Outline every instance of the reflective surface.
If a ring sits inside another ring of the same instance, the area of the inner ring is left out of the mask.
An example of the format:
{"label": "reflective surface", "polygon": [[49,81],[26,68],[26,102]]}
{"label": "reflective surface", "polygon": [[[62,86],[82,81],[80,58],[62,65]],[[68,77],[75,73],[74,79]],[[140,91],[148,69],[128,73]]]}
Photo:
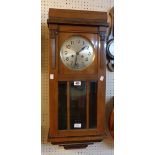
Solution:
{"label": "reflective surface", "polygon": [[82,70],[89,66],[94,61],[95,55],[94,51],[93,46],[91,43],[91,42],[84,38],[79,36],[73,36],[64,42],[61,48],[60,53],[61,59],[64,65],[70,69],[75,70]]}
{"label": "reflective surface", "polygon": [[59,81],[58,84],[58,129],[61,130],[67,129],[67,82],[65,81]]}
{"label": "reflective surface", "polygon": [[92,128],[96,128],[97,126],[97,83],[96,81],[92,81],[90,82],[90,86],[89,101],[89,127]]}
{"label": "reflective surface", "polygon": [[[92,128],[96,128],[97,126],[97,81],[91,81],[87,84],[89,84],[89,104],[88,108],[89,120],[87,120],[86,122],[86,115],[87,117],[86,109],[87,99],[86,101],[87,95],[86,90],[87,92],[86,85],[86,81],[70,81],[68,87],[67,89],[67,85],[67,81],[59,81],[58,84],[58,129],[61,130],[66,130],[67,128],[67,121],[71,121],[70,122],[70,129],[85,129],[86,127],[87,121],[88,121],[89,126],[87,127]],[[69,90],[69,91],[70,109],[67,109],[67,90],[68,88]],[[67,110],[71,111],[70,112],[70,115],[69,120],[67,120]]]}
{"label": "reflective surface", "polygon": [[80,86],[76,86],[74,85],[74,81],[70,82],[70,123],[71,129],[81,129],[86,128],[86,83],[85,81],[81,81],[81,85]]}

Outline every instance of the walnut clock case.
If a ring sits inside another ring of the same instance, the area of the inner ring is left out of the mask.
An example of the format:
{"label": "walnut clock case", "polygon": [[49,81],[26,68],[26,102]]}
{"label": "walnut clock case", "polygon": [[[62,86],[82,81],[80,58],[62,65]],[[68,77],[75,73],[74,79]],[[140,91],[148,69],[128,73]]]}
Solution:
{"label": "walnut clock case", "polygon": [[103,138],[105,133],[104,124],[105,96],[106,72],[106,52],[104,47],[106,34],[108,25],[107,22],[107,13],[105,12],[84,11],[76,10],[51,9],[49,11],[48,25],[49,31],[49,98],[50,120],[50,126],[48,140],[53,144],[57,144],[62,145],[66,148],[73,147],[85,147],[89,144],[96,141],[101,141]]}

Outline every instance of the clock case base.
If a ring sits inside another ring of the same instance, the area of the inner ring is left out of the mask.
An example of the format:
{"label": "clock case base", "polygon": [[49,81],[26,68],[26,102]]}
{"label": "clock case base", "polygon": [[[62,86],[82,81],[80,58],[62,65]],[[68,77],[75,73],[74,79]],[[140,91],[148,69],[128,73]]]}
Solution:
{"label": "clock case base", "polygon": [[83,136],[79,137],[81,136],[71,137],[52,137],[49,133],[48,136],[48,142],[51,142],[51,144],[56,145],[63,146],[65,150],[66,149],[72,149],[85,148],[89,145],[93,144],[93,142],[100,142],[104,139],[105,135],[93,136]]}

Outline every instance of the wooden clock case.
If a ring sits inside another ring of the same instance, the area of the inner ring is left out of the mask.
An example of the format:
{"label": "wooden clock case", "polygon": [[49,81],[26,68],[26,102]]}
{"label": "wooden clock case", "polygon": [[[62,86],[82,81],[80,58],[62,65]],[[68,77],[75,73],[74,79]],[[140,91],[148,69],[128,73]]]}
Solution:
{"label": "wooden clock case", "polygon": [[[64,145],[67,149],[70,145],[78,147],[79,145],[84,147],[88,145],[90,142],[101,141],[105,134],[104,124],[105,96],[106,74],[106,53],[104,44],[105,44],[107,28],[108,27],[107,20],[107,13],[105,12],[86,11],[74,10],[55,9],[49,8],[49,17],[47,21],[49,30],[49,93],[49,100],[50,122],[50,127],[49,131],[48,140],[53,144]],[[60,48],[63,42],[70,37],[75,35],[81,36],[89,40],[93,44],[95,53],[95,58],[92,64],[85,69],[80,71],[71,70],[65,66],[62,62],[60,58]],[[86,82],[86,117],[86,125],[84,129],[71,129],[70,114],[70,96],[69,81],[85,80]],[[58,128],[59,122],[58,118],[59,114],[58,106],[58,81],[67,81],[67,99],[66,126],[66,130],[59,130]],[[90,117],[89,112],[89,92],[90,90],[89,83],[92,79],[97,81],[97,91],[96,124],[96,128],[89,128],[89,121]]]}

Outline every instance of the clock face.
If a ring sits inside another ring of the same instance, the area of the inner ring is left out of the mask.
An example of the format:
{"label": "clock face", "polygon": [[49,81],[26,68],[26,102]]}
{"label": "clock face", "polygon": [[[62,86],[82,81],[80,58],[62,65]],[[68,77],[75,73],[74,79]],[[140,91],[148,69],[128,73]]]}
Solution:
{"label": "clock face", "polygon": [[108,57],[113,60],[114,58],[114,39],[112,39],[108,41],[106,49]]}
{"label": "clock face", "polygon": [[112,41],[109,47],[109,51],[112,56],[114,56],[114,41]]}
{"label": "clock face", "polygon": [[91,64],[93,63],[95,56],[94,50],[92,45],[91,42],[84,38],[80,36],[72,36],[63,43],[60,50],[60,56],[62,61],[64,65],[70,69],[75,70],[82,70],[86,68]]}

